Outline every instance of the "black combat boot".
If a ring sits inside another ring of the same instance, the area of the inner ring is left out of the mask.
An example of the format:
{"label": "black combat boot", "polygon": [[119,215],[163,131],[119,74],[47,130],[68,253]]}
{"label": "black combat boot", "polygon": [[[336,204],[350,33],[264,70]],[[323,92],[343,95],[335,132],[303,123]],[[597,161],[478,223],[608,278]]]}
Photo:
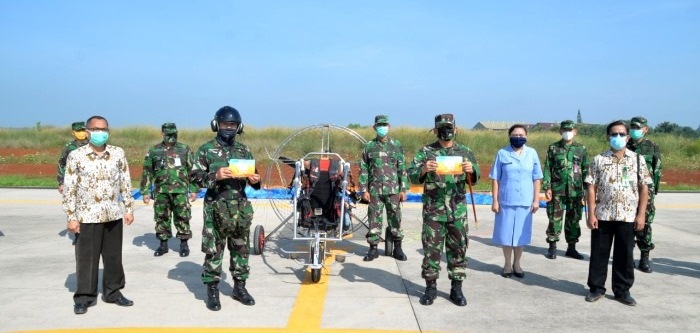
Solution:
{"label": "black combat boot", "polygon": [[451,283],[451,289],[449,298],[455,305],[462,306],[466,306],[467,302],[467,301],[462,291],[462,281],[460,280],[452,280]]}
{"label": "black combat boot", "polygon": [[161,256],[166,253],[169,252],[168,245],[168,241],[166,240],[162,240],[161,239],[159,248],[154,252],[154,256]]}
{"label": "black combat boot", "polygon": [[245,280],[241,280],[234,278],[234,285],[232,294],[232,298],[240,302],[245,305],[251,306],[256,304],[252,296],[248,292],[245,287]]}
{"label": "black combat boot", "polygon": [[648,273],[652,273],[652,270],[650,266],[649,252],[641,252],[641,257],[639,261],[638,269],[643,272]]}
{"label": "black combat boot", "polygon": [[398,240],[394,241],[394,247],[392,257],[400,261],[405,261],[407,260],[407,256],[405,254],[402,250],[402,242],[401,240]]}
{"label": "black combat boot", "polygon": [[378,254],[377,245],[370,245],[370,246],[369,250],[367,254],[363,259],[363,261],[371,261],[377,258],[378,258]]}
{"label": "black combat boot", "polygon": [[564,254],[568,257],[569,257],[580,260],[584,258],[576,249],[575,246],[575,242],[571,242],[573,243],[568,243],[568,247],[566,253]]}
{"label": "black combat boot", "polygon": [[217,282],[211,282],[206,284],[207,286],[207,297],[206,305],[209,310],[215,311],[219,311],[221,308],[221,304],[219,298],[219,291]]}
{"label": "black combat boot", "polygon": [[549,248],[546,254],[545,255],[546,258],[551,259],[556,259],[556,251],[557,247],[556,242],[552,241],[551,241],[549,243]]}
{"label": "black combat boot", "polygon": [[437,291],[436,280],[426,280],[426,286],[424,294],[420,299],[420,304],[425,305],[432,305],[437,295]]}
{"label": "black combat boot", "polygon": [[190,250],[188,244],[188,240],[186,239],[182,239],[181,241],[179,253],[181,257],[186,257],[190,254]]}

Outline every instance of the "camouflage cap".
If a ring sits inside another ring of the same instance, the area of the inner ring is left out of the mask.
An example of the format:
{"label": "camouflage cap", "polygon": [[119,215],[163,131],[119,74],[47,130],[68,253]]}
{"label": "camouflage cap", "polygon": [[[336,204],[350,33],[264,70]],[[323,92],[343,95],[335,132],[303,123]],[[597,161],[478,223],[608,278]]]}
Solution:
{"label": "camouflage cap", "polygon": [[573,130],[575,127],[575,123],[571,120],[565,120],[560,123],[560,129],[563,130]]}
{"label": "camouflage cap", "polygon": [[178,132],[176,127],[175,123],[164,123],[162,126],[162,133],[167,134],[175,134]]}
{"label": "camouflage cap", "polygon": [[71,127],[73,131],[79,131],[84,130],[86,129],[85,122],[79,121],[81,122],[74,122]]}
{"label": "camouflage cap", "polygon": [[640,128],[648,126],[647,125],[647,119],[643,117],[639,116],[635,116],[637,117],[633,117],[630,122],[631,126],[635,126]]}
{"label": "camouflage cap", "polygon": [[438,128],[445,125],[450,125],[454,126],[455,124],[454,118],[453,114],[440,114],[436,116],[435,117],[435,128]]}
{"label": "camouflage cap", "polygon": [[386,115],[377,115],[375,118],[374,123],[375,125],[380,124],[389,124],[389,117]]}

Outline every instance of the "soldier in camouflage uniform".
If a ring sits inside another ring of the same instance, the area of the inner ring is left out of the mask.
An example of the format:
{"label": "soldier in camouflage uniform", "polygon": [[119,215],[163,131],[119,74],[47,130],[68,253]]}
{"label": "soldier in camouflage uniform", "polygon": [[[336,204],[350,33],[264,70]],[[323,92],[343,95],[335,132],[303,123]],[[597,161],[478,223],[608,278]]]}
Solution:
{"label": "soldier in camouflage uniform", "polygon": [[58,161],[58,170],[57,175],[58,189],[59,193],[63,194],[64,182],[65,168],[67,160],[69,153],[78,148],[87,144],[88,143],[87,134],[85,130],[85,122],[73,122],[71,126],[74,140],[66,143]]}
{"label": "soldier in camouflage uniform", "polygon": [[242,133],[243,125],[240,114],[234,107],[224,106],[217,111],[210,127],[218,134],[215,139],[203,144],[197,152],[191,178],[194,183],[207,188],[204,200],[204,222],[202,240],[202,250],[205,254],[204,269],[201,280],[207,285],[207,308],[213,311],[220,310],[218,283],[221,275],[224,252],[228,245],[230,256],[230,271],[234,281],[232,297],[246,305],[254,305],[255,301],[248,292],[245,286],[250,270],[248,263],[250,241],[249,236],[254,210],[246,196],[245,188],[248,183],[255,189],[260,189],[260,175],[256,173],[245,177],[235,177],[229,166],[229,161],[235,159],[253,159],[253,155],[245,145],[235,140],[237,134]]}
{"label": "soldier in camouflage uniform", "polygon": [[[88,142],[87,134],[85,130],[85,122],[73,122],[71,127],[74,140],[71,141],[65,144],[64,148],[58,160],[58,168],[57,175],[58,189],[59,193],[63,194],[65,169],[67,160],[69,153],[78,148],[87,144]],[[74,236],[72,244],[75,245],[79,236],[77,231]]]}
{"label": "soldier in camouflage uniform", "polygon": [[[188,256],[190,252],[187,241],[193,236],[190,229],[191,209],[190,201],[196,201],[198,187],[189,181],[189,174],[192,168],[193,153],[187,145],[177,142],[177,129],[175,123],[164,123],[162,127],[162,142],[150,148],[144,159],[143,170],[140,187],[144,203],[148,205],[152,196],[154,200],[154,214],[156,238],[160,240],[160,247],[154,252],[154,256],[161,256],[169,251],[168,246],[168,239],[172,237],[171,224],[172,219],[177,231],[177,238],[181,239],[179,254],[182,258]],[[155,188],[151,193],[151,184]]]}
{"label": "soldier in camouflage uniform", "polygon": [[645,160],[650,172],[653,182],[653,186],[648,186],[648,203],[646,207],[645,222],[645,226],[643,230],[635,232],[636,242],[642,254],[637,267],[642,271],[648,273],[652,272],[650,265],[649,252],[655,248],[655,246],[652,241],[652,225],[655,215],[654,198],[658,192],[660,180],[662,175],[662,168],[661,153],[658,145],[644,137],[648,130],[647,119],[643,117],[640,116],[631,118],[630,125],[630,134],[631,140],[628,141],[627,148],[642,156]]}
{"label": "soldier in camouflage uniform", "polygon": [[[437,136],[437,141],[420,149],[415,155],[408,172],[411,183],[424,185],[422,198],[423,208],[423,218],[422,239],[424,254],[421,276],[426,280],[425,294],[419,299],[422,305],[431,305],[437,294],[436,281],[439,276],[441,255],[444,244],[446,248],[447,268],[449,278],[451,282],[450,301],[459,306],[465,306],[467,301],[462,292],[462,282],[466,276],[465,272],[467,263],[466,252],[468,245],[467,203],[466,198],[468,187],[468,176],[474,185],[480,177],[480,170],[472,151],[467,147],[454,141],[457,130],[452,113],[436,115],[433,131]],[[461,156],[463,161],[461,165],[462,174],[440,175],[436,173],[438,167],[437,156]]]}
{"label": "soldier in camouflage uniform", "polygon": [[364,201],[369,202],[368,213],[369,230],[366,236],[370,248],[363,261],[371,261],[378,257],[377,247],[380,240],[382,229],[382,218],[384,207],[386,206],[387,221],[391,229],[394,241],[393,253],[388,254],[401,261],[406,261],[407,257],[402,250],[403,231],[401,227],[401,211],[400,202],[405,201],[407,191],[409,186],[406,169],[404,152],[400,142],[388,136],[390,126],[388,115],[377,115],[375,119],[374,128],[377,134],[374,139],[365,144],[362,154],[358,190],[361,194]]}
{"label": "soldier in camouflage uniform", "polygon": [[568,246],[565,256],[581,260],[583,256],[576,250],[575,246],[581,236],[580,222],[582,215],[584,187],[583,182],[587,173],[589,161],[587,149],[584,145],[574,141],[576,131],[574,121],[566,120],[560,123],[561,140],[549,145],[544,165],[544,171],[541,189],[545,192],[546,197],[549,201],[547,205],[547,214],[549,222],[546,232],[549,248],[545,256],[550,259],[555,259],[557,245],[562,228],[562,221],[565,217],[564,225],[565,237]]}

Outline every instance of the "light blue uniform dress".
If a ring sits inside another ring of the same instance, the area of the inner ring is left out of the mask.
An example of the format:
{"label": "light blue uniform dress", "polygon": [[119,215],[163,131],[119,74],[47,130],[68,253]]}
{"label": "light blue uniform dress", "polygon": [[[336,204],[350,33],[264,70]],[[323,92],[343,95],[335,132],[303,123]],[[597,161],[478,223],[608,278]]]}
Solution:
{"label": "light blue uniform dress", "polygon": [[532,236],[532,217],[531,206],[534,200],[534,181],[544,178],[537,152],[532,148],[523,145],[521,154],[517,155],[510,145],[499,150],[492,166],[489,178],[498,181],[499,187],[498,193],[500,210],[495,216],[495,222],[493,234],[493,243],[499,245],[517,247],[530,244]]}

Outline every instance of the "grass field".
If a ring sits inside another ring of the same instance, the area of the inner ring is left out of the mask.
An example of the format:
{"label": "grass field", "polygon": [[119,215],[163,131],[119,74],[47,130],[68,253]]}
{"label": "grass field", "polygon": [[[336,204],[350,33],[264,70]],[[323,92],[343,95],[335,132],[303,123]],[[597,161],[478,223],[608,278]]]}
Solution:
{"label": "grass field", "polygon": [[[0,156],[0,164],[55,164],[62,146],[71,139],[69,128],[44,127],[19,129],[0,128],[0,148],[20,148],[33,150],[35,153],[19,156]],[[249,147],[256,158],[259,170],[267,167],[271,161],[266,157],[279,148],[281,155],[299,159],[306,152],[319,150],[322,136],[321,130],[316,130],[304,132],[295,137],[282,147],[279,146],[287,137],[298,132],[298,128],[271,127],[267,128],[247,128],[245,133],[236,138]],[[664,154],[663,159],[665,169],[688,170],[700,170],[700,141],[673,135],[653,134],[648,137],[657,143]],[[130,165],[139,167],[143,162],[143,158],[149,147],[161,141],[160,129],[152,127],[130,127],[111,130],[109,143],[125,149]],[[457,141],[470,147],[474,152],[481,166],[487,166],[492,163],[497,150],[507,144],[508,138],[505,132],[461,130],[457,136]],[[426,128],[399,127],[391,129],[390,135],[403,143],[409,164],[419,147],[435,140],[435,136]],[[360,141],[350,135],[331,130],[331,148],[353,163],[357,163],[362,146]],[[56,186],[52,175],[31,177],[0,176],[0,186]],[[179,133],[179,141],[189,145],[194,151],[203,143],[214,138],[214,133],[208,130],[182,129]],[[536,149],[542,159],[549,144],[560,139],[559,134],[555,132],[531,132],[528,137],[528,145]],[[608,145],[604,137],[578,136],[576,140],[586,145],[592,155],[607,150]],[[363,138],[370,139],[374,137],[373,129],[366,127],[354,130]],[[491,187],[484,181],[476,189],[487,190]]]}

